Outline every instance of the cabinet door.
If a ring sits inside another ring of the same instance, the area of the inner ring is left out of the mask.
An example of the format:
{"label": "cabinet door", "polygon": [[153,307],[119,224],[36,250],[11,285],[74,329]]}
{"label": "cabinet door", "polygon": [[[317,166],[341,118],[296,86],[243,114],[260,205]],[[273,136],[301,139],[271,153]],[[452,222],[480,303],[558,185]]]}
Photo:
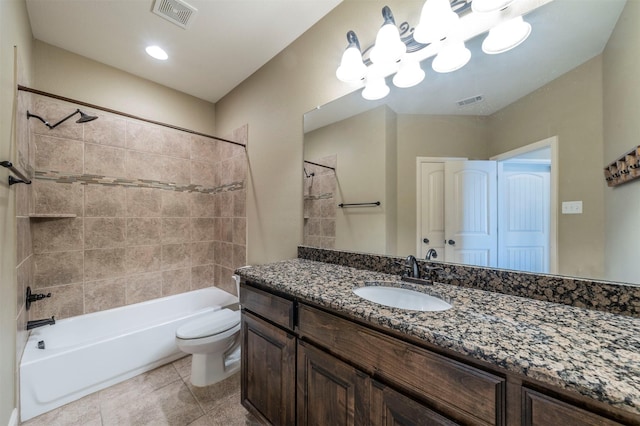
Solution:
{"label": "cabinet door", "polygon": [[297,417],[299,425],[316,426],[369,425],[369,379],[364,373],[337,359],[309,345],[299,341],[298,346],[298,367],[297,388],[298,396]]}
{"label": "cabinet door", "polygon": [[459,424],[450,420],[421,404],[379,383],[374,381],[371,388],[371,426],[453,426]]}
{"label": "cabinet door", "polygon": [[590,412],[523,387],[524,420],[523,425],[528,426],[568,425],[593,426],[612,426],[621,424]]}
{"label": "cabinet door", "polygon": [[242,360],[241,379],[241,398],[243,406],[263,421],[275,425],[282,426],[295,424],[295,361],[296,341],[295,336],[244,311],[242,317],[242,343],[241,356]]}

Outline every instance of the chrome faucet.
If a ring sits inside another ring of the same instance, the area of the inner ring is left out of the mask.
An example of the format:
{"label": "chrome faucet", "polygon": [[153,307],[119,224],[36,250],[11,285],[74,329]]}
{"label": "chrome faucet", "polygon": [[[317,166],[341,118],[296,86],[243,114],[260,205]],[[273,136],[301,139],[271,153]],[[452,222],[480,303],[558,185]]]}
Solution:
{"label": "chrome faucet", "polygon": [[55,319],[53,315],[50,319],[44,319],[29,321],[27,323],[26,329],[29,330],[39,327],[47,325],[54,325],[55,323]]}
{"label": "chrome faucet", "polygon": [[407,276],[413,278],[421,278],[420,268],[418,264],[417,259],[412,255],[408,255],[406,259]]}

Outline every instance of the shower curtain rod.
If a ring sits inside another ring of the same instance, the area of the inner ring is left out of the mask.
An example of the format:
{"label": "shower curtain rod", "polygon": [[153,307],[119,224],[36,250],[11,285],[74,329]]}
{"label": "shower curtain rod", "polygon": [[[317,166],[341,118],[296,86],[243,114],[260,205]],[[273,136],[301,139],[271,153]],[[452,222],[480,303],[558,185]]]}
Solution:
{"label": "shower curtain rod", "polygon": [[108,108],[69,98],[20,85],[17,85],[18,90],[32,93],[72,103],[90,108],[96,109],[126,117],[161,126],[216,140],[221,142],[225,142],[244,147],[246,151],[246,144],[244,144],[226,139],[211,135],[180,127],[165,123],[143,118],[130,114]]}
{"label": "shower curtain rod", "polygon": [[313,165],[322,167],[333,170],[335,171],[336,169],[337,168],[328,166],[313,162],[305,160],[302,161],[305,163],[311,164]]}

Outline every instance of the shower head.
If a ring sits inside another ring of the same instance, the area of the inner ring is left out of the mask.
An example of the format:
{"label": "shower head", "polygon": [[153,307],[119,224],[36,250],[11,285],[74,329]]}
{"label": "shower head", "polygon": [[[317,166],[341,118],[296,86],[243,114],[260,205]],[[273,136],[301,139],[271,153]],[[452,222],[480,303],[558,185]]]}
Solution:
{"label": "shower head", "polygon": [[66,117],[62,119],[53,125],[52,125],[47,121],[38,115],[32,114],[27,110],[27,119],[32,117],[36,118],[45,124],[49,129],[53,129],[67,120],[76,114],[80,113],[80,118],[75,123],[84,123],[95,120],[99,117],[95,116],[91,116],[82,112],[82,111],[78,109]]}
{"label": "shower head", "polygon": [[99,117],[95,116],[91,116],[87,114],[84,113],[78,109],[77,112],[79,112],[81,116],[76,122],[77,123],[83,123],[92,121],[97,119]]}

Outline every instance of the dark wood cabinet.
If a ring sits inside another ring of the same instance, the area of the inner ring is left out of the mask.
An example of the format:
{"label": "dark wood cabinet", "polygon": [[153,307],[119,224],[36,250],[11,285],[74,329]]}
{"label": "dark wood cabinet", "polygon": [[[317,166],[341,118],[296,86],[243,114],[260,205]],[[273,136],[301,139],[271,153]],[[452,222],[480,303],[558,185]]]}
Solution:
{"label": "dark wood cabinet", "polygon": [[299,425],[320,426],[348,426],[369,425],[369,403],[370,399],[369,378],[366,374],[310,345],[299,341],[298,346],[297,379],[297,419]]}
{"label": "dark wood cabinet", "polygon": [[296,340],[294,335],[272,325],[245,311],[242,315],[242,344],[241,395],[242,404],[265,423],[280,426],[295,425],[295,374]]}
{"label": "dark wood cabinet", "polygon": [[557,425],[570,426],[574,425],[587,426],[620,426],[621,424],[580,408],[527,388],[523,388],[523,426],[542,426]]}
{"label": "dark wood cabinet", "polygon": [[376,381],[372,381],[371,394],[371,412],[370,417],[372,426],[454,426],[459,424],[446,418],[422,404]]}

